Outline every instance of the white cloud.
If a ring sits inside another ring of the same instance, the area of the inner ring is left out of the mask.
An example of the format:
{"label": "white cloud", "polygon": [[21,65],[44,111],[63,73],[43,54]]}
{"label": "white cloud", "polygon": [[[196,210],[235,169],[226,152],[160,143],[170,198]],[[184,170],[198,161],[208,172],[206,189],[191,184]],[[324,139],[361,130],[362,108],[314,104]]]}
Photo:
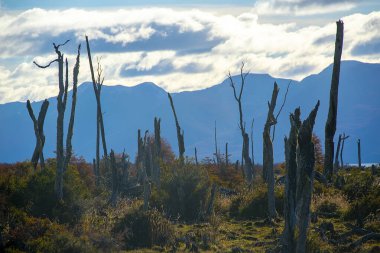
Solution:
{"label": "white cloud", "polygon": [[[206,87],[222,81],[228,72],[237,72],[242,61],[246,62],[247,71],[267,73],[279,77],[300,79],[312,73],[318,72],[332,62],[336,27],[334,23],[328,23],[322,26],[313,26],[299,27],[295,22],[278,25],[267,23],[260,23],[260,16],[253,10],[236,16],[228,15],[220,15],[198,10],[177,10],[165,8],[149,8],[128,10],[104,11],[71,9],[65,10],[49,10],[33,9],[20,13],[5,13],[0,16],[0,89],[0,103],[30,99],[37,100],[56,95],[58,90],[56,77],[57,71],[55,65],[48,69],[39,69],[31,63],[36,59],[41,65],[55,58],[51,42],[61,43],[68,39],[73,40],[61,50],[69,57],[70,69],[74,63],[77,43],[82,42],[82,54],[79,80],[82,82],[91,80],[84,41],[84,34],[89,34],[94,58],[101,56],[105,74],[105,83],[109,85],[119,84],[132,85],[142,82],[151,81],[170,91],[192,90]],[[371,43],[380,38],[380,12],[374,12],[367,15],[359,14],[343,17],[345,24],[345,34],[343,59],[353,59],[368,62],[380,62],[379,52],[369,52],[363,49],[363,43]]]}

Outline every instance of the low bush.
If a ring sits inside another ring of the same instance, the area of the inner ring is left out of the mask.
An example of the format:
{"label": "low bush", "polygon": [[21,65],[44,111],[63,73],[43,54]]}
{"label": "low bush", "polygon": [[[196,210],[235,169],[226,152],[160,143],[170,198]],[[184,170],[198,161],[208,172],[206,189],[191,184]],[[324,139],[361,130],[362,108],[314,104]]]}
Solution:
{"label": "low bush", "polygon": [[174,229],[172,225],[168,219],[167,219],[156,209],[145,211],[136,208],[130,212],[125,215],[125,217],[118,221],[115,225],[113,231],[117,237],[122,239],[120,240],[124,242],[124,248],[128,249],[137,248],[151,247],[156,245],[159,246],[164,246],[174,241]]}
{"label": "low bush", "polygon": [[[258,185],[252,190],[245,190],[241,192],[236,196],[232,198],[232,201],[230,207],[230,216],[236,218],[243,218],[247,219],[256,218],[265,218],[269,215],[267,214],[268,208],[267,189],[266,185]],[[275,194],[276,209],[279,215],[283,215],[283,205],[284,191],[282,187],[276,187]]]}
{"label": "low bush", "polygon": [[178,163],[171,166],[163,167],[161,174],[161,185],[159,189],[155,188],[153,189],[151,197],[151,205],[165,213],[172,219],[179,219],[188,222],[193,222],[200,218],[204,212],[210,197],[210,182],[208,178],[207,172],[204,168],[189,164],[181,165]]}
{"label": "low bush", "polygon": [[314,195],[312,200],[312,204],[311,207],[312,211],[322,213],[328,213],[340,215],[344,214],[349,208],[349,204],[345,196],[341,194],[337,193],[333,194],[326,194]]}

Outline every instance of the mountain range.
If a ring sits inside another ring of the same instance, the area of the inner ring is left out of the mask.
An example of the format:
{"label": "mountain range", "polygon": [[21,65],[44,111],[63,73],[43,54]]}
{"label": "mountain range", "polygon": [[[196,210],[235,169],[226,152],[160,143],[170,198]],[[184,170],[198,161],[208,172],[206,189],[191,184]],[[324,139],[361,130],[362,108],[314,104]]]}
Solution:
{"label": "mountain range", "polygon": [[[316,121],[315,132],[321,139],[323,148],[324,136],[324,128],[327,117],[332,69],[331,65],[319,73],[308,76],[301,81],[277,78],[264,74],[249,74],[246,79],[246,83],[242,97],[244,117],[247,131],[250,132],[251,122],[254,117],[253,132],[255,161],[262,164],[262,134],[268,108],[267,103],[271,96],[274,82],[278,83],[280,91],[275,112],[277,112],[282,103],[288,83],[291,82],[287,99],[277,123],[274,144],[274,157],[276,162],[284,161],[284,136],[288,134],[290,128],[289,115],[296,107],[301,106],[301,116],[304,120],[319,98],[321,103]],[[380,88],[380,64],[373,64],[354,61],[343,61],[341,67],[336,138],[343,132],[350,136],[345,142],[344,161],[348,163],[357,163],[357,139],[361,138],[362,156],[363,162],[380,162]],[[242,142],[238,125],[238,107],[234,98],[230,82],[227,78],[220,84],[201,90],[180,92],[172,94],[180,125],[184,131],[186,155],[193,156],[195,147],[197,147],[199,159],[212,156],[214,152],[214,126],[216,121],[218,145],[223,154],[226,141],[228,142],[232,161],[240,158]],[[153,117],[161,117],[161,136],[167,139],[177,154],[177,143],[174,119],[166,91],[152,83],[143,83],[132,87],[120,86],[103,86],[101,96],[107,142],[109,148],[121,153],[124,149],[134,159],[137,148],[137,129],[153,131]],[[0,105],[0,162],[8,163],[30,159],[35,145],[35,139],[32,121],[29,116],[24,102],[13,102]],[[73,148],[76,155],[83,157],[90,162],[95,155],[96,117],[96,103],[92,83],[85,82],[78,87],[76,116],[74,125]],[[50,104],[45,122],[45,130],[46,142],[44,150],[45,157],[54,157],[56,134],[56,97],[48,98]],[[42,101],[32,103],[35,114],[38,114]],[[70,92],[65,120],[67,125],[69,116],[71,94]],[[240,86],[240,76],[234,76],[233,80]]]}

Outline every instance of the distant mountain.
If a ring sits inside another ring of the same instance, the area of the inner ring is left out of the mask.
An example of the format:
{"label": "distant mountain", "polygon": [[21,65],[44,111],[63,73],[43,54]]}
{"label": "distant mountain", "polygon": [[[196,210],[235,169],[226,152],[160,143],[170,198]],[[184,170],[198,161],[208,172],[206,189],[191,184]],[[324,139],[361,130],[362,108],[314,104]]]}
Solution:
{"label": "distant mountain", "polygon": [[[379,131],[380,121],[380,64],[371,64],[352,61],[342,62],[339,101],[337,134],[344,132],[350,136],[345,145],[344,158],[345,162],[357,162],[356,139],[361,138],[363,162],[380,162],[380,135]],[[229,142],[229,150],[234,160],[240,157],[242,143],[238,127],[238,109],[228,79],[220,84],[202,90],[174,93],[173,97],[180,124],[185,133],[186,155],[193,156],[195,146],[200,158],[211,157],[214,150],[214,121],[217,124],[218,145],[223,152],[225,143]],[[162,136],[168,140],[175,152],[177,152],[175,125],[166,92],[152,83],[143,83],[133,87],[117,86],[103,86],[101,99],[104,113],[105,128],[108,146],[118,152],[125,150],[134,159],[137,147],[137,129],[153,131],[153,118],[158,115],[162,120]],[[275,161],[283,161],[284,157],[283,137],[289,133],[289,114],[300,105],[303,119],[320,98],[321,104],[316,123],[315,132],[321,139],[323,145],[325,123],[327,116],[329,93],[332,68],[331,65],[318,74],[312,75],[299,82],[292,81],[287,100],[277,126],[274,147]],[[25,103],[15,102],[0,105],[0,162],[12,162],[30,159],[35,145],[35,140],[32,122],[28,115]],[[247,78],[243,98],[244,113],[247,129],[250,129],[252,118],[254,116],[254,150],[256,162],[262,163],[262,133],[267,110],[267,102],[270,98],[275,80],[280,86],[277,111],[282,102],[286,87],[290,80],[275,78],[265,74],[249,74]],[[75,123],[73,141],[74,152],[90,161],[95,156],[96,114],[95,98],[91,83],[83,83],[78,89],[77,109]],[[46,157],[54,157],[56,128],[56,98],[49,98],[50,104],[45,123],[46,142],[44,151]],[[37,114],[42,102],[34,102],[32,106]],[[68,106],[65,121],[69,118],[70,106]],[[235,75],[234,80],[239,84],[239,77]]]}

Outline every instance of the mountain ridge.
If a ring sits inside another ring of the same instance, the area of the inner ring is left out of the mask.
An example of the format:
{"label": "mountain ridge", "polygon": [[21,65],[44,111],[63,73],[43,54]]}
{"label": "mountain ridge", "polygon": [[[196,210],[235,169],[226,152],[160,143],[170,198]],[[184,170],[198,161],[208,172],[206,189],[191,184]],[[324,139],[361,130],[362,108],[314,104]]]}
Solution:
{"label": "mountain ridge", "polygon": [[[133,158],[136,151],[136,143],[137,129],[153,131],[153,118],[157,116],[162,118],[162,136],[167,139],[176,153],[177,147],[174,121],[165,90],[150,81],[133,86],[104,86],[102,90],[102,102],[108,146],[121,153],[124,148]],[[193,156],[194,147],[197,147],[200,158],[211,157],[214,149],[214,123],[217,122],[218,143],[221,148],[228,141],[233,160],[238,159],[241,146],[241,138],[237,127],[238,117],[238,109],[229,84],[229,79],[220,83],[201,90],[177,92],[172,94],[181,127],[185,132],[186,155]],[[341,78],[339,99],[337,136],[344,131],[351,136],[346,143],[344,156],[346,162],[356,162],[356,138],[362,138],[363,162],[376,162],[380,160],[380,152],[376,145],[380,140],[376,127],[380,118],[380,106],[376,94],[379,94],[380,87],[376,80],[376,74],[380,73],[380,64],[366,63],[354,61],[342,61]],[[282,137],[288,134],[289,128],[288,114],[300,105],[303,117],[309,112],[319,98],[321,102],[321,107],[317,117],[316,132],[323,143],[324,125],[327,115],[331,70],[331,65],[319,73],[311,75],[298,82],[293,80],[284,109],[279,118],[274,145],[274,154],[276,162],[283,161],[283,146]],[[23,102],[13,102],[0,105],[0,119],[3,123],[0,127],[0,141],[8,145],[0,145],[0,162],[12,162],[29,159],[33,151],[35,143],[32,123]],[[266,103],[270,99],[274,80],[279,84],[280,92],[277,103],[279,108],[282,102],[283,96],[290,79],[275,78],[267,74],[250,74],[247,78],[243,99],[245,122],[249,131],[253,115],[255,117],[254,130],[255,160],[260,163],[262,159],[262,131],[267,111]],[[95,154],[95,127],[96,109],[92,83],[85,82],[78,87],[78,100],[73,141],[74,152],[90,161]],[[46,140],[45,157],[53,157],[55,145],[56,99],[52,96],[45,124]],[[41,101],[31,103],[36,113],[38,113]],[[238,76],[233,76],[235,82],[239,81]],[[68,119],[69,105],[65,119]],[[369,89],[362,89],[363,84]],[[71,94],[67,97],[71,100]]]}

